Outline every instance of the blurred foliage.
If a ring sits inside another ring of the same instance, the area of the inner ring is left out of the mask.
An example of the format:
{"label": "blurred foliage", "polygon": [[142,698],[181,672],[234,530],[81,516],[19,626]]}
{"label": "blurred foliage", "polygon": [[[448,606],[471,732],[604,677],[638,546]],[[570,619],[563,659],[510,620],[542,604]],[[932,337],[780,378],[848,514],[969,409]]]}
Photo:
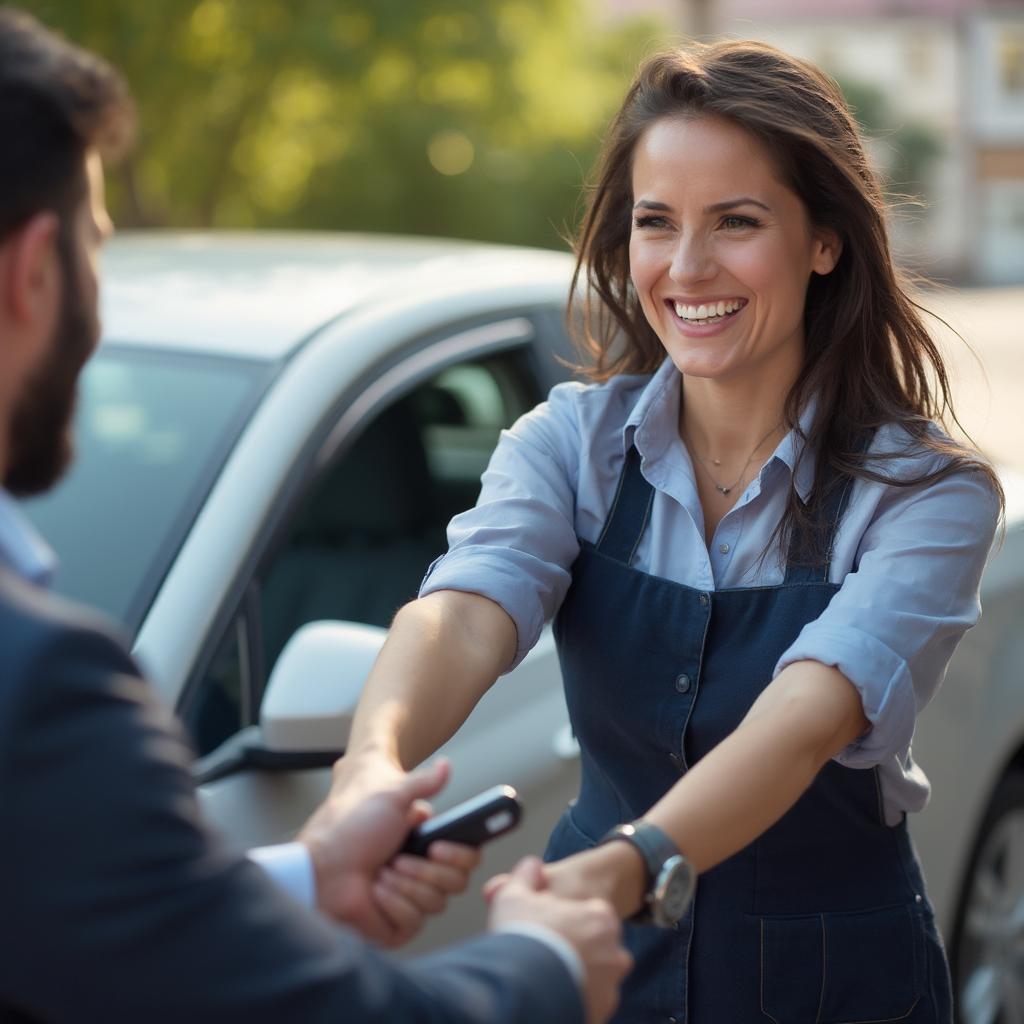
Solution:
{"label": "blurred foliage", "polygon": [[872,149],[891,192],[917,196],[927,195],[929,191],[932,165],[944,151],[943,142],[937,130],[919,121],[901,122],[884,90],[873,84],[859,80],[852,80],[839,76],[838,81],[846,99],[862,128],[873,143]]}
{"label": "blurred foliage", "polygon": [[105,56],[125,73],[140,106],[140,135],[134,154],[112,173],[111,206],[121,226],[277,227],[369,230],[446,235],[555,246],[574,217],[582,179],[595,158],[604,125],[617,106],[636,64],[659,31],[651,22],[594,25],[579,0],[214,0],[23,0],[25,7],[70,38]]}
{"label": "blurred foliage", "polygon": [[[124,72],[139,103],[141,128],[135,151],[111,175],[111,210],[121,227],[318,228],[444,235],[558,247],[578,214],[581,184],[595,160],[605,125],[616,108],[641,57],[665,41],[664,27],[649,19],[600,24],[585,0],[162,0],[20,0],[23,6],[72,39],[103,55]],[[930,165],[942,148],[932,130],[915,122],[893,130],[894,114],[883,91],[864,81],[842,81],[842,87],[869,136],[893,190],[925,192]]]}

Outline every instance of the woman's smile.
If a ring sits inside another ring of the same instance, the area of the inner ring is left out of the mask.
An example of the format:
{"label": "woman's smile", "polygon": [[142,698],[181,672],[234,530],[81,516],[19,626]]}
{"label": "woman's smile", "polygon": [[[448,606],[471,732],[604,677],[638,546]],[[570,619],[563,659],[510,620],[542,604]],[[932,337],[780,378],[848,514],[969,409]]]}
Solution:
{"label": "woman's smile", "polygon": [[740,316],[748,300],[741,298],[702,300],[666,299],[665,302],[673,316],[681,333],[690,337],[708,337],[726,330]]}

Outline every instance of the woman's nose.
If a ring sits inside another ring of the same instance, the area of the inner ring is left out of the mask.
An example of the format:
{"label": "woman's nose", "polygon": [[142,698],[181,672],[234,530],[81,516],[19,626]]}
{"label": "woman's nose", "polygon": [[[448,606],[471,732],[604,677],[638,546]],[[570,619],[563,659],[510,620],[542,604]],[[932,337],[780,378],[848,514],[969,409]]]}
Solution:
{"label": "woman's nose", "polygon": [[696,235],[680,236],[668,273],[674,282],[682,284],[695,281],[703,281],[715,276],[715,261],[706,240]]}

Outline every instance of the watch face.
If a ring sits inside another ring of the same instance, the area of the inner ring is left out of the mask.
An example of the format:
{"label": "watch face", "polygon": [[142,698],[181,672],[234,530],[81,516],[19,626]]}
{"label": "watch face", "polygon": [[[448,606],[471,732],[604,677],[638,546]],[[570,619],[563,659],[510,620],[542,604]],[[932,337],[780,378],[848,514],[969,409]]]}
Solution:
{"label": "watch face", "polygon": [[656,924],[662,927],[672,927],[684,916],[691,902],[695,885],[695,877],[692,867],[684,857],[680,855],[669,858],[663,865],[655,882],[651,896],[652,912]]}

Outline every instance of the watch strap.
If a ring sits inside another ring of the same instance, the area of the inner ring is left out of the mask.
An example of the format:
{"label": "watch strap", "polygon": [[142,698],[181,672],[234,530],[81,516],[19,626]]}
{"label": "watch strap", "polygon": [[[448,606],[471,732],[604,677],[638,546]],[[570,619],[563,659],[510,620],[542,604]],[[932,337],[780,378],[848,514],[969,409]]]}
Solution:
{"label": "watch strap", "polygon": [[663,866],[671,857],[679,855],[680,850],[673,840],[659,827],[643,820],[638,820],[631,823],[620,824],[615,826],[600,840],[600,844],[616,840],[623,840],[632,844],[641,855],[645,868],[644,892],[648,895]]}
{"label": "watch strap", "polygon": [[617,824],[599,840],[599,845],[618,840],[629,842],[641,855],[645,872],[643,902],[640,909],[628,920],[637,924],[654,924],[652,909],[655,896],[654,891],[656,882],[665,864],[672,858],[682,856],[674,841],[659,827],[641,819],[630,823]]}

